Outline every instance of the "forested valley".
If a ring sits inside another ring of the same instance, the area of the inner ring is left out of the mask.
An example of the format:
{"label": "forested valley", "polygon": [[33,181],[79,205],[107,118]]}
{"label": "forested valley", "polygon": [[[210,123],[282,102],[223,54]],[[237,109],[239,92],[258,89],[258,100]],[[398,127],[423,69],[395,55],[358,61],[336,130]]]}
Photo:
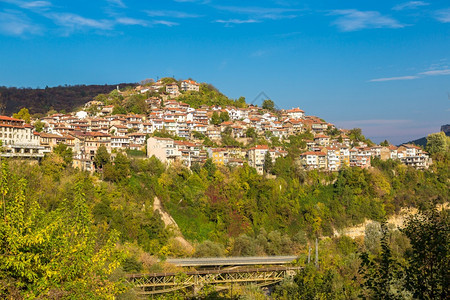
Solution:
{"label": "forested valley", "polygon": [[[338,172],[303,171],[291,157],[279,158],[274,162],[272,176],[261,176],[248,166],[233,168],[217,166],[210,159],[203,165],[194,165],[189,169],[177,164],[166,166],[154,157],[146,158],[118,153],[113,163],[109,157],[103,157],[101,174],[84,173],[71,167],[71,155],[62,149],[48,155],[38,164],[17,160],[2,159],[0,179],[0,298],[13,299],[138,299],[125,280],[124,274],[169,271],[182,272],[187,271],[164,262],[169,257],[256,256],[293,254],[299,257],[294,264],[304,267],[293,280],[284,282],[273,291],[271,297],[277,299],[444,299],[449,297],[449,217],[448,212],[450,163],[448,147],[432,152],[433,164],[428,170],[416,170],[395,161],[373,160],[371,169],[345,168]],[[152,209],[155,196],[160,199],[164,208],[176,221],[184,237],[194,246],[194,250],[181,246],[174,230],[165,226],[159,214]],[[411,216],[401,230],[385,223],[387,218],[410,206],[419,209],[419,213]],[[349,226],[360,224],[366,220],[373,220],[366,227],[365,236],[353,239],[336,233]],[[242,288],[233,294],[235,299],[264,299],[268,297],[264,292],[255,288]],[[308,251],[318,240],[318,263],[308,263]],[[198,297],[207,299],[228,299],[227,293],[210,292]],[[189,297],[183,291],[160,297],[169,299]]]}

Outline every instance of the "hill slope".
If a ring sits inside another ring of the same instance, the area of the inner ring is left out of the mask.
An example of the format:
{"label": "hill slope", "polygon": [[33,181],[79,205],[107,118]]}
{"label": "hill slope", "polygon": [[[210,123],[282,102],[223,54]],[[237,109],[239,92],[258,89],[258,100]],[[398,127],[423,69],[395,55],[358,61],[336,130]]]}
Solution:
{"label": "hill slope", "polygon": [[[8,87],[0,86],[0,110],[2,114],[10,115],[25,107],[29,109],[30,113],[46,113],[52,108],[58,111],[64,110],[69,112],[91,100],[100,93],[108,93],[117,87],[117,83],[113,85],[85,85],[61,86],[42,89],[22,88]],[[118,84],[121,88],[135,84],[124,84]]]}

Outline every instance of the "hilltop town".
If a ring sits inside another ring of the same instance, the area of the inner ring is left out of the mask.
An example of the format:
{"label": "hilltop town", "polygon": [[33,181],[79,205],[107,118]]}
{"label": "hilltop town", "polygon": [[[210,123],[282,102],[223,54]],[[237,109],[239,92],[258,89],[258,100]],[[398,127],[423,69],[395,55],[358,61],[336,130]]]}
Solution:
{"label": "hilltop town", "polygon": [[341,129],[317,116],[309,116],[300,107],[276,110],[272,100],[266,99],[261,106],[245,104],[245,99],[232,100],[221,94],[210,85],[192,80],[176,80],[169,77],[157,81],[147,80],[136,86],[121,90],[119,86],[108,94],[101,94],[75,112],[69,113],[52,112],[41,118],[0,116],[0,137],[3,143],[2,157],[41,158],[62,143],[71,149],[73,167],[93,172],[96,168],[94,161],[99,148],[103,146],[114,157],[116,153],[125,152],[132,155],[153,156],[168,164],[178,161],[187,167],[203,163],[210,158],[214,164],[233,167],[247,164],[256,169],[259,174],[269,173],[278,158],[292,155],[298,165],[306,170],[339,171],[343,166],[369,168],[374,157],[384,160],[394,159],[419,169],[426,169],[431,162],[429,155],[418,146],[407,144],[398,147],[385,142],[377,146],[363,136],[360,129]]}

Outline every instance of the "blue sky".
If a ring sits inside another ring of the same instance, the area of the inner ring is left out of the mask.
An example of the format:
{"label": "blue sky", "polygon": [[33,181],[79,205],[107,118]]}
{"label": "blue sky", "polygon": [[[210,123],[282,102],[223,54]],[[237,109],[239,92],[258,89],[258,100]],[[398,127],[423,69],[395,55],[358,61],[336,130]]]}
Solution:
{"label": "blue sky", "polygon": [[439,131],[440,125],[450,122],[450,3],[446,1],[294,1],[272,0],[248,1],[187,0],[145,1],[115,0],[43,1],[0,0],[0,85],[23,87],[40,87],[70,84],[98,84],[139,81],[146,78],[173,76],[179,79],[190,77],[198,81],[211,83],[233,99],[244,95],[249,103],[263,91],[281,108],[300,107],[311,115],[317,115],[344,128],[361,127],[365,135],[378,142],[386,138],[393,143],[398,143]]}

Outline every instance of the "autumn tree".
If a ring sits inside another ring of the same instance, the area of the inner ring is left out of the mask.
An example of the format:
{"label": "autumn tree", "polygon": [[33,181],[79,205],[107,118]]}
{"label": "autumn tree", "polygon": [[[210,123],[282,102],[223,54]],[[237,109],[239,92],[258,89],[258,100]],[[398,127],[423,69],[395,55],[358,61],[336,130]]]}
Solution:
{"label": "autumn tree", "polygon": [[24,123],[30,124],[31,120],[31,116],[28,109],[27,108],[23,108],[17,113],[13,114],[13,117],[19,119],[23,120],[26,122]]}
{"label": "autumn tree", "polygon": [[110,280],[109,276],[120,264],[121,254],[115,250],[115,245],[118,240],[118,233],[112,230],[110,234],[105,233],[99,238],[100,233],[91,227],[92,222],[82,189],[85,178],[80,177],[73,185],[69,198],[61,200],[63,203],[59,209],[48,212],[42,209],[36,199],[26,197],[25,192],[26,184],[25,180],[11,175],[4,161],[1,166],[0,205],[1,209],[0,214],[0,299],[49,299],[56,295],[69,299],[111,299],[121,291],[121,284]]}

